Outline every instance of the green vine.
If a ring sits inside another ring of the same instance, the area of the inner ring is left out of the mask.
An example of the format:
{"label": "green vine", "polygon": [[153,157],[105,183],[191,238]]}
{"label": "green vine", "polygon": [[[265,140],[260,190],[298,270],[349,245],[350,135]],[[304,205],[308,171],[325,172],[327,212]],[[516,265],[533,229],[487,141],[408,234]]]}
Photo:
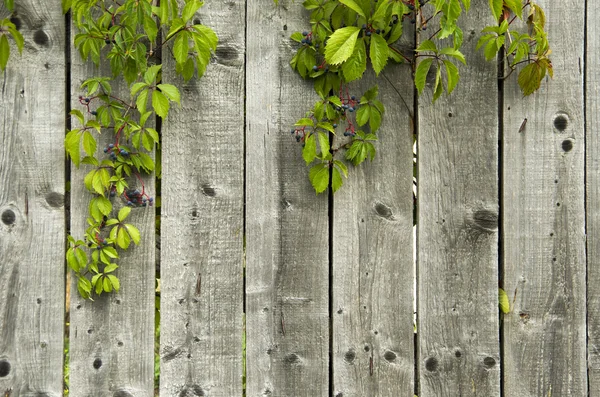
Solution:
{"label": "green vine", "polygon": [[[181,9],[177,0],[158,2],[154,0],[63,0],[63,12],[70,10],[77,32],[73,42],[84,60],[91,59],[97,67],[105,58],[109,63],[113,75],[106,77],[92,77],[84,81],[80,88],[86,92],[78,97],[81,109],[73,109],[71,113],[77,125],[66,134],[65,149],[75,166],[87,165],[90,169],[83,181],[86,188],[93,196],[89,204],[88,227],[82,240],[68,235],[67,265],[75,272],[79,294],[86,299],[92,299],[92,295],[119,290],[120,283],[115,271],[118,267],[119,250],[127,250],[132,243],[139,244],[141,237],[139,229],[126,220],[134,209],[155,205],[154,199],[146,189],[142,176],[155,171],[156,165],[151,154],[159,143],[159,134],[150,122],[157,116],[163,119],[167,116],[172,102],[180,104],[180,93],[176,86],[162,82],[162,64],[153,64],[153,55],[160,49],[169,47],[162,54],[172,54],[175,61],[175,71],[186,80],[203,75],[217,44],[217,35],[209,28],[191,20],[203,3],[197,0],[187,0]],[[118,82],[122,76],[129,86],[129,96],[122,98],[113,93],[112,84]],[[112,134],[111,142],[103,148],[104,156],[97,156],[97,134]]]}
{"label": "green vine", "polygon": [[[309,168],[309,179],[317,194],[326,191],[329,185],[334,193],[343,185],[343,177],[348,175],[347,162],[357,165],[375,156],[377,135],[385,110],[384,106],[377,98],[379,89],[375,85],[358,98],[349,92],[349,83],[361,79],[369,63],[378,77],[389,63],[409,63],[414,71],[415,87],[420,95],[424,91],[428,74],[434,65],[433,102],[437,100],[445,90],[448,95],[456,88],[460,77],[457,62],[467,64],[461,50],[464,34],[457,24],[459,17],[470,8],[470,0],[305,0],[302,6],[310,12],[311,31],[292,33],[291,39],[301,44],[289,64],[302,78],[314,80],[314,89],[320,98],[306,115],[295,123],[291,133],[303,146],[302,155]],[[553,75],[543,10],[531,0],[489,0],[490,10],[497,25],[486,27],[476,49],[483,48],[486,60],[495,60],[500,53],[508,70],[507,78],[521,64],[518,83],[524,95],[529,95],[537,90],[546,74]],[[429,28],[434,31],[414,49],[414,53],[405,54],[396,46],[402,37],[404,20],[414,24],[423,38]],[[530,33],[521,33],[511,28],[517,20],[526,23]],[[344,130],[342,138],[336,133]]]}
{"label": "green vine", "polygon": [[[5,18],[0,21],[0,70],[5,71],[10,55],[10,46],[8,38],[11,37],[17,46],[19,53],[22,53],[24,42],[24,38],[18,30],[16,26],[11,22],[10,18]],[[7,10],[11,12],[14,10],[14,0],[4,0],[4,5]]]}

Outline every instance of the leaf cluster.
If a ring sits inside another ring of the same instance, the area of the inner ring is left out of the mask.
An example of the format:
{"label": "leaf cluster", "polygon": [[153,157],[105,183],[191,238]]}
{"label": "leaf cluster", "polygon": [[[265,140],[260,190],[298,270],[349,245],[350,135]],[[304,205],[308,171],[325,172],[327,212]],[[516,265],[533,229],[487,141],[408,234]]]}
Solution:
{"label": "leaf cluster", "polygon": [[[348,94],[349,84],[361,79],[369,66],[378,77],[390,63],[408,63],[413,67],[415,87],[419,94],[423,94],[429,75],[434,74],[432,98],[434,102],[445,92],[450,95],[460,80],[459,65],[467,62],[460,49],[463,43],[463,33],[458,24],[459,17],[471,8],[471,0],[304,0],[303,7],[310,12],[310,31],[294,32],[290,39],[300,44],[290,62],[291,67],[303,78],[313,80],[316,93],[322,98],[295,126],[292,132],[298,142],[303,143],[303,157],[310,166],[309,178],[317,193],[324,192],[330,185],[334,193],[342,184],[341,175],[347,176],[346,160],[356,165],[375,156],[374,142],[385,110],[384,106],[377,98],[377,87],[370,88],[358,101]],[[492,60],[503,46],[512,72],[520,63],[528,62],[519,75],[519,84],[525,96],[537,90],[546,73],[552,75],[547,36],[544,30],[545,17],[542,10],[530,0],[489,0],[491,13],[499,25],[486,28],[477,48],[483,47],[487,59]],[[405,20],[415,24],[423,39],[411,53],[402,53],[398,44],[402,39]],[[521,34],[508,28],[515,19],[523,20],[523,10],[529,7],[527,23],[533,33]],[[344,138],[338,137],[338,126],[345,127]],[[427,38],[426,33],[428,28],[434,32]],[[337,158],[338,153],[346,153],[342,158]]]}
{"label": "leaf cluster", "polygon": [[[22,35],[8,17],[0,20],[0,70],[5,71],[10,55],[10,50],[9,37],[14,41],[17,46],[19,53],[22,53],[24,43],[24,39]],[[7,10],[11,12],[14,10],[14,0],[4,0],[4,5]]]}
{"label": "leaf cluster", "polygon": [[[149,195],[144,185],[143,175],[153,173],[158,167],[152,154],[160,143],[160,136],[153,123],[156,117],[166,118],[173,103],[180,105],[180,91],[175,85],[162,82],[162,66],[153,55],[160,50],[163,55],[171,54],[175,64],[175,72],[187,80],[204,74],[218,41],[216,34],[208,27],[197,23],[194,16],[203,3],[197,0],[186,0],[182,7],[178,1],[127,0],[120,2],[105,0],[63,0],[63,11],[70,11],[77,31],[73,41],[82,59],[91,61],[98,66],[105,61],[110,66],[111,76],[96,76],[88,78],[80,85],[85,94],[79,96],[80,109],[71,110],[74,126],[65,137],[66,153],[76,167],[84,165],[90,168],[82,182],[92,196],[89,205],[88,227],[82,240],[68,236],[67,263],[76,275],[79,294],[90,300],[92,295],[119,290],[120,284],[116,272],[121,251],[129,249],[132,242],[137,245],[142,240],[138,228],[125,220],[134,209],[155,205],[154,198]],[[130,87],[126,96],[118,96],[112,86],[121,85],[121,77]],[[98,135],[110,135],[110,141],[101,152],[98,143]]]}

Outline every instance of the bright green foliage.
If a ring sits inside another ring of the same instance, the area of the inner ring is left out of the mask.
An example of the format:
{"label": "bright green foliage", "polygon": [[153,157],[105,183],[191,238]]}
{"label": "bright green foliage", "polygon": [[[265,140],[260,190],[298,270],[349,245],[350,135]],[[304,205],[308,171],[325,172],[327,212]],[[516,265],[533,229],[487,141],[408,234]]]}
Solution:
{"label": "bright green foliage", "polygon": [[506,292],[501,288],[498,289],[499,307],[502,313],[507,314],[510,312],[510,304],[508,296]]}
{"label": "bright green foliage", "polygon": [[[120,252],[140,243],[141,235],[137,227],[127,221],[130,214],[138,208],[155,205],[154,198],[150,197],[144,186],[142,175],[152,173],[157,167],[152,154],[159,141],[159,134],[149,121],[156,117],[166,118],[173,103],[180,105],[180,93],[177,87],[162,81],[162,66],[152,58],[156,50],[162,48],[163,57],[171,53],[175,61],[175,71],[187,81],[195,75],[202,76],[217,45],[217,36],[210,28],[193,22],[194,16],[203,3],[197,0],[187,0],[181,8],[176,0],[161,1],[159,6],[153,6],[153,0],[127,0],[118,3],[111,1],[63,0],[63,10],[71,13],[77,32],[74,37],[75,45],[84,61],[89,59],[97,65],[105,61],[113,73],[108,77],[91,77],[80,85],[85,94],[78,97],[81,108],[72,109],[73,127],[65,136],[65,149],[75,166],[90,166],[83,183],[92,196],[89,205],[88,227],[82,240],[68,236],[67,264],[75,272],[79,294],[90,300],[92,295],[119,290],[120,284],[117,274]],[[129,86],[127,97],[118,97],[113,94],[113,85],[122,77]],[[104,155],[99,155],[96,135],[111,134],[111,143],[103,148]]]}
{"label": "bright green foliage", "polygon": [[[291,39],[300,45],[290,62],[291,67],[303,78],[313,80],[316,93],[322,98],[290,131],[303,146],[302,156],[310,168],[309,179],[318,194],[330,187],[334,193],[343,183],[342,175],[347,176],[344,159],[355,165],[374,158],[376,151],[374,144],[385,110],[383,105],[377,98],[377,87],[371,88],[358,101],[355,95],[349,95],[350,83],[361,79],[369,64],[378,77],[390,63],[410,63],[414,68],[415,88],[422,95],[431,75],[432,101],[436,101],[444,92],[451,94],[460,80],[459,65],[467,62],[461,50],[464,35],[457,23],[463,12],[469,11],[472,0],[304,0],[303,7],[310,12],[310,30],[292,33]],[[547,38],[544,29],[545,17],[542,10],[530,0],[488,0],[492,16],[499,24],[485,28],[477,48],[483,47],[485,56],[491,62],[504,46],[512,72],[519,63],[528,62],[519,75],[518,81],[524,94],[528,95],[538,89],[546,73],[552,75]],[[397,46],[403,34],[403,23],[409,19],[420,32],[421,41],[412,54],[403,53]],[[527,34],[509,30],[514,19],[522,20],[524,11],[528,6],[530,11],[527,19],[531,32]],[[345,126],[342,138],[338,133],[341,126]]]}
{"label": "bright green foliage", "polygon": [[[12,38],[17,46],[19,53],[22,53],[24,42],[24,38],[11,21],[8,18],[0,20],[0,71],[5,71],[10,55],[10,45],[8,40],[8,36]],[[7,9],[12,11],[14,7],[13,0],[4,0],[4,4]]]}

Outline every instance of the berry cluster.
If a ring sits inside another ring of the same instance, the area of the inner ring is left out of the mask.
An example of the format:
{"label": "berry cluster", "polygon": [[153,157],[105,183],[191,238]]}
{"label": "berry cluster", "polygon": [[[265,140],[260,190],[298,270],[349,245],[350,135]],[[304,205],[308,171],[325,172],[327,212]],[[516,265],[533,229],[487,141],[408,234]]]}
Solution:
{"label": "berry cluster", "polygon": [[132,207],[148,206],[152,206],[154,202],[153,198],[148,196],[144,191],[141,192],[137,189],[133,190],[130,190],[123,192],[123,197],[126,201],[126,205]]}
{"label": "berry cluster", "polygon": [[122,148],[119,147],[111,143],[106,146],[103,150],[104,153],[110,153],[109,158],[113,161],[117,160],[117,155],[122,155],[120,156],[126,157],[130,155],[130,154],[126,149]]}
{"label": "berry cluster", "polygon": [[[305,44],[311,46],[313,45],[312,36],[313,38],[312,32],[303,31],[302,34],[304,37],[301,41],[302,44]],[[317,48],[318,48],[319,44],[318,43],[314,46]]]}

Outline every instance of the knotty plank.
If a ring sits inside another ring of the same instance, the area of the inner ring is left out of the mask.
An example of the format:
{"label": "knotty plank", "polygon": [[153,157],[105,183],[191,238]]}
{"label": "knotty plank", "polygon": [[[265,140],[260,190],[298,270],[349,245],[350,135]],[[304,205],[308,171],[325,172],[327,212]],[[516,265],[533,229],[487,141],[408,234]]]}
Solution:
{"label": "knotty plank", "polygon": [[[75,276],[71,288],[70,319],[70,396],[152,396],[154,388],[154,298],[155,276],[155,207],[140,207],[132,209],[127,221],[140,229],[141,239],[139,247],[132,243],[127,252],[117,248],[121,257],[117,261],[119,268],[116,273],[120,280],[120,291],[92,296],[94,302],[83,300],[77,291]],[[87,227],[88,205],[93,196],[83,185],[84,177],[91,168],[83,164],[79,169],[71,167],[71,233],[77,238],[82,238]],[[90,62],[84,62],[76,49],[72,47],[71,107],[86,113],[86,108],[79,103],[78,95],[85,96],[87,91],[80,89],[81,82],[93,76],[112,76],[109,63],[102,61],[98,69]],[[101,151],[109,143],[114,143],[114,131],[106,129],[98,139],[97,159],[104,159],[107,155]],[[129,90],[122,78],[112,82],[113,95],[127,101],[129,97]],[[151,197],[155,197],[154,174],[142,176],[146,193]],[[142,186],[135,176],[128,179],[130,188],[142,190]],[[113,217],[124,204],[121,199],[113,199]],[[100,105],[92,100],[90,110]],[[79,121],[73,118],[73,127]]]}
{"label": "knotty plank", "polygon": [[[546,12],[546,24],[551,47],[555,79],[542,82],[540,91],[524,99],[514,78],[504,83],[504,106],[503,169],[504,287],[515,304],[509,315],[504,316],[504,391],[506,395],[559,396],[578,396],[587,394],[586,359],[586,319],[584,189],[584,147],[583,70],[584,4],[579,2],[558,3],[546,0],[537,2]],[[518,132],[525,117],[528,121],[523,131]]]}
{"label": "knotty plank", "polygon": [[587,206],[586,210],[587,220],[587,305],[588,315],[587,319],[588,327],[588,365],[589,397],[595,397],[600,396],[600,318],[598,314],[600,310],[600,236],[600,181],[600,117],[598,113],[600,106],[600,99],[598,95],[600,88],[600,50],[597,39],[600,35],[600,29],[596,22],[600,17],[600,8],[591,6],[587,10],[587,20],[586,29],[587,43],[585,59],[586,71],[586,145],[585,149],[586,157],[586,179]]}
{"label": "knotty plank", "polygon": [[244,36],[245,2],[212,2],[205,3],[195,19],[215,30],[219,43],[214,62],[210,64],[203,78],[185,83],[175,75],[172,59],[166,56],[163,80],[181,87],[181,109],[174,106],[163,128],[162,158],[163,162],[161,228],[161,396],[214,396],[229,397],[242,395],[243,268],[244,132]]}
{"label": "knotty plank", "polygon": [[[413,97],[412,68],[407,64],[399,66],[391,64],[378,79],[371,73],[366,73],[360,84],[350,84],[348,89],[358,97],[376,83],[379,87],[379,98],[387,108],[378,134],[377,155],[373,162],[366,162],[358,167],[350,167],[348,180],[334,196],[333,207],[333,395],[354,396],[412,396],[414,385],[414,318],[413,207]],[[414,47],[414,32],[407,20],[405,34],[399,47],[406,50]],[[340,131],[337,140],[342,136]]]}
{"label": "knotty plank", "polygon": [[328,199],[326,193],[316,196],[307,178],[308,171],[301,156],[301,146],[290,136],[289,129],[318,99],[310,83],[306,82],[291,69],[289,62],[297,45],[288,37],[295,31],[301,31],[309,28],[309,19],[299,2],[284,0],[277,7],[269,2],[248,2],[247,90],[246,161],[247,170],[246,235],[247,396],[252,397],[267,396],[292,397],[329,395],[329,244]]}
{"label": "knotty plank", "polygon": [[[0,394],[11,393],[17,396],[45,395],[50,396],[62,396],[63,378],[64,293],[64,256],[65,225],[64,202],[65,176],[63,143],[65,127],[65,83],[63,78],[65,71],[65,26],[59,3],[49,4],[43,1],[26,0],[17,2],[14,22],[24,36],[25,44],[23,55],[19,56],[16,46],[11,46],[11,57],[6,70],[0,74],[0,134],[2,145],[0,160],[0,320]],[[7,10],[0,6],[0,20],[8,16]]]}
{"label": "knotty plank", "polygon": [[[418,328],[420,397],[469,395],[500,396],[500,362],[497,296],[498,268],[498,131],[497,68],[494,62],[486,62],[482,53],[474,51],[478,35],[483,27],[493,23],[486,2],[471,3],[471,10],[458,21],[466,39],[461,50],[467,58],[468,66],[459,65],[461,79],[455,91],[449,96],[444,95],[435,103],[431,104],[433,80],[429,80],[418,107],[418,263]],[[422,32],[421,39],[428,38],[429,32]]]}

